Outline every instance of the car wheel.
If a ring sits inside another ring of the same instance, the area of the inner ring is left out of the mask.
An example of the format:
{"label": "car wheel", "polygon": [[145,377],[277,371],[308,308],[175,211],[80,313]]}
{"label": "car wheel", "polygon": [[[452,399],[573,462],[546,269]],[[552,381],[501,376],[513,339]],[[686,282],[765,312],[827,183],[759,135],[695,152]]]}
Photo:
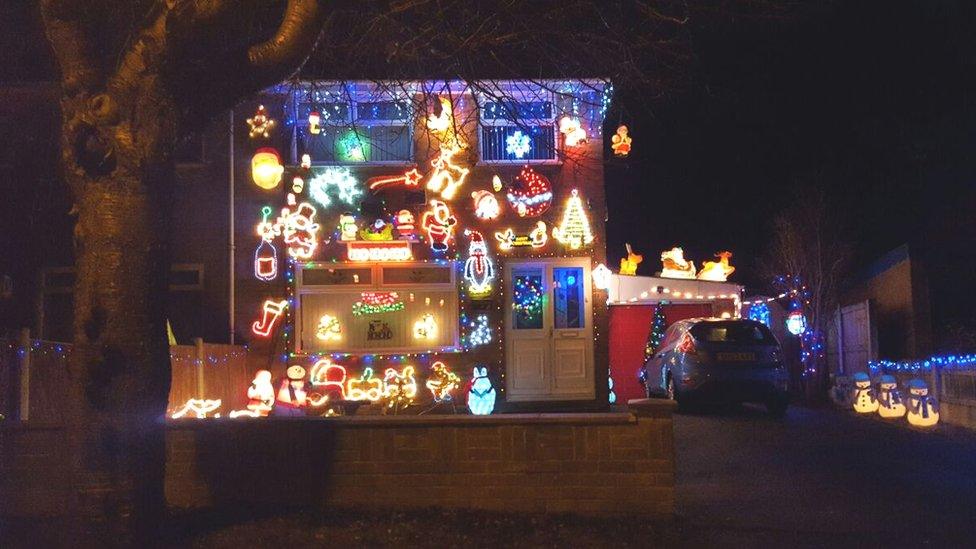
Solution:
{"label": "car wheel", "polygon": [[788,407],[788,402],[784,399],[775,399],[767,402],[765,405],[769,414],[773,417],[779,418],[784,417]]}

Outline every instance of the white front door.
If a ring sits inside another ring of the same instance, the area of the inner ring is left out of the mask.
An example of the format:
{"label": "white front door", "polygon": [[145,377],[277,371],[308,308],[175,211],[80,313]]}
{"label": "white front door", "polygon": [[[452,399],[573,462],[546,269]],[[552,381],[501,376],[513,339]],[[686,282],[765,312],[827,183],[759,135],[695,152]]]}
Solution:
{"label": "white front door", "polygon": [[506,323],[506,387],[510,401],[595,399],[592,311],[589,259],[568,259],[509,261],[505,265]]}

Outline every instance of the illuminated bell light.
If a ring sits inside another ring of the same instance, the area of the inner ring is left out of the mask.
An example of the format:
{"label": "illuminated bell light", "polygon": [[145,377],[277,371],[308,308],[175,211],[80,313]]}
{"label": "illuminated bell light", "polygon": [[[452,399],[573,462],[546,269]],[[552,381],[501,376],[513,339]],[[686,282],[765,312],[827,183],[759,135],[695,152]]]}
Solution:
{"label": "illuminated bell light", "polygon": [[[293,212],[290,207],[283,208],[278,220],[282,232],[289,256],[298,259],[311,259],[318,245],[317,234],[320,227],[314,220],[317,211],[312,205],[306,202],[302,202],[296,206]],[[294,202],[294,195],[289,195],[290,200]]]}
{"label": "illuminated bell light", "polygon": [[317,135],[321,133],[321,125],[320,127],[321,118],[320,113],[313,110],[309,112],[308,119],[309,129],[309,133],[313,135]]}
{"label": "illuminated bell light", "polygon": [[437,329],[437,324],[432,314],[426,313],[421,318],[414,322],[413,329],[413,335],[414,339],[422,339],[431,340],[436,339]]}
{"label": "illuminated bell light", "polygon": [[488,375],[488,370],[486,366],[474,366],[472,374],[472,378],[468,394],[467,404],[469,409],[473,415],[487,415],[491,414],[494,408],[496,397],[496,391]]}
{"label": "illuminated bell light", "polygon": [[854,410],[859,413],[873,413],[878,410],[879,404],[874,393],[870,378],[864,372],[859,372],[854,375],[855,394],[854,392],[853,406]]}
{"label": "illuminated bell light", "polygon": [[591,274],[595,288],[601,290],[605,290],[609,287],[612,271],[601,263],[594,268]]}
{"label": "illuminated bell light", "polygon": [[616,156],[624,157],[628,156],[631,149],[632,138],[628,136],[628,129],[626,125],[622,125],[617,128],[615,135],[611,136],[611,148]]}
{"label": "illuminated bell light", "polygon": [[368,400],[372,402],[378,401],[383,395],[383,382],[380,378],[373,377],[373,369],[367,366],[363,371],[362,376],[357,379],[351,379],[347,382],[346,395],[346,399],[354,401]]}
{"label": "illuminated bell light", "polygon": [[387,313],[401,311],[405,308],[405,304],[400,300],[398,292],[371,292],[361,292],[361,300],[353,304],[352,311],[354,316],[358,316]]}
{"label": "illuminated bell light", "polygon": [[340,365],[334,364],[327,358],[318,361],[313,365],[310,376],[310,382],[314,387],[325,390],[331,390],[338,394],[341,399],[345,401],[345,385],[347,377],[346,369]]}
{"label": "illuminated bell light", "polygon": [[488,315],[480,314],[472,321],[467,325],[470,331],[467,337],[468,347],[475,347],[488,344],[492,341],[491,329],[489,325]]}
{"label": "illuminated bell light", "polygon": [[266,138],[270,137],[270,132],[275,126],[276,121],[268,116],[264,105],[259,105],[253,117],[246,119],[249,129],[249,137],[252,138],[259,136]]}
{"label": "illuminated bell light", "polygon": [[485,190],[479,190],[471,193],[475,210],[475,215],[480,219],[490,220],[497,218],[500,214],[500,206],[497,200],[493,194]]}
{"label": "illuminated bell light", "polygon": [[470,170],[465,167],[458,166],[452,162],[453,158],[461,149],[457,147],[452,147],[441,145],[439,154],[431,162],[433,169],[430,173],[426,188],[430,191],[440,193],[441,198],[445,200],[451,200],[464,182]]}
{"label": "illuminated bell light", "polygon": [[807,329],[807,320],[804,314],[800,311],[791,311],[786,318],[786,326],[788,331],[792,334],[798,336],[803,334]]}
{"label": "illuminated bell light", "polygon": [[694,279],[696,274],[696,268],[693,261],[684,260],[683,249],[679,247],[674,247],[670,250],[666,250],[661,253],[661,259],[663,267],[661,272],[661,276],[667,278],[690,279]]}
{"label": "illuminated bell light", "polygon": [[417,169],[413,168],[402,175],[388,176],[381,176],[373,177],[367,180],[367,185],[370,190],[376,190],[387,186],[396,185],[403,185],[404,187],[415,188],[419,185],[419,182],[423,177]]}
{"label": "illuminated bell light", "polygon": [[506,152],[512,155],[516,158],[521,159],[531,150],[531,140],[529,136],[524,134],[521,130],[517,130],[506,138]]}
{"label": "illuminated bell light", "polygon": [[878,401],[879,405],[878,412],[882,418],[902,418],[906,413],[906,408],[903,396],[898,388],[896,379],[892,376],[887,374],[881,376],[879,383],[879,388]]}
{"label": "illuminated bell light", "polygon": [[337,159],[341,162],[364,162],[370,155],[371,145],[367,137],[360,134],[357,130],[351,128],[344,131],[335,142],[335,154]]}
{"label": "illuminated bell light", "polygon": [[413,366],[407,365],[402,371],[398,371],[394,368],[388,368],[384,373],[384,386],[383,395],[387,400],[387,407],[397,409],[401,406],[408,405],[413,401],[417,394],[417,385]]}
{"label": "illuminated bell light", "polygon": [[503,187],[502,181],[498,175],[493,175],[492,180],[492,187],[493,191],[497,193],[501,191]]}
{"label": "illuminated bell light", "polygon": [[457,222],[456,218],[452,215],[446,203],[435,199],[430,200],[431,209],[422,215],[421,226],[426,232],[432,250],[437,251],[446,251],[453,236],[454,227]]}
{"label": "illuminated bell light", "polygon": [[934,398],[928,394],[929,390],[924,381],[920,379],[913,379],[908,383],[909,395],[907,411],[907,419],[910,424],[917,427],[931,427],[937,424],[940,417],[938,404]]}
{"label": "illuminated bell light", "polygon": [[432,393],[435,402],[449,401],[453,398],[451,394],[460,384],[460,379],[457,375],[450,371],[444,363],[440,361],[436,361],[431,366],[431,372],[425,385]]}
{"label": "illuminated bell light", "polygon": [[572,249],[578,249],[593,242],[594,237],[590,229],[590,225],[577,190],[573,189],[564,212],[561,224],[553,228],[552,235],[556,240]]}
{"label": "illuminated bell light", "polygon": [[575,117],[563,116],[559,122],[559,130],[564,136],[564,144],[568,147],[574,147],[587,142],[587,133],[581,126],[579,119]]}
{"label": "illuminated bell light", "polygon": [[402,208],[395,217],[394,221],[399,237],[410,241],[419,240],[415,225],[415,218],[412,212]]}
{"label": "illuminated bell light", "polygon": [[357,198],[363,194],[358,182],[347,167],[328,167],[309,181],[309,196],[323,207],[328,207],[332,201],[332,193],[340,201],[351,206],[357,206]]}
{"label": "illuminated bell light", "polygon": [[262,221],[256,228],[257,233],[261,237],[261,241],[255,251],[254,270],[255,277],[263,281],[270,281],[276,278],[277,274],[277,251],[272,241],[277,232],[274,224],[269,221],[269,217],[273,211],[270,207],[266,206],[262,210]]}
{"label": "illuminated bell light", "polygon": [[357,239],[358,231],[358,227],[355,216],[352,213],[346,212],[340,215],[339,221],[340,241],[354,241]]}
{"label": "illuminated bell light", "polygon": [[252,324],[252,330],[254,334],[263,337],[268,337],[280,317],[288,305],[288,300],[276,301],[270,299],[265,301],[262,307],[262,318]]}
{"label": "illuminated bell light", "polygon": [[643,256],[638,254],[634,253],[630,244],[626,242],[627,258],[621,258],[619,274],[631,276],[635,275],[639,264],[643,261]]}
{"label": "illuminated bell light", "polygon": [[347,249],[347,257],[349,261],[360,262],[377,262],[408,261],[413,258],[410,241],[401,241],[377,242],[368,241],[370,242],[355,241],[346,243]]}
{"label": "illuminated bell light", "polygon": [[475,296],[484,296],[492,291],[491,282],[494,276],[494,266],[492,260],[488,257],[487,246],[481,233],[477,231],[466,230],[465,233],[471,238],[468,252],[469,256],[465,261],[463,273],[465,279],[468,283],[468,292]]}
{"label": "illuminated bell light", "polygon": [[340,321],[335,316],[328,314],[324,314],[320,318],[316,331],[316,338],[325,341],[341,341],[342,337],[342,333]]}
{"label": "illuminated bell light", "polygon": [[359,231],[360,239],[366,241],[389,241],[393,240],[393,225],[381,219],[376,219],[373,224],[365,226]]}
{"label": "illuminated bell light", "polygon": [[[177,411],[171,415],[171,419],[179,419],[188,416],[198,419],[202,419],[207,418],[209,414],[219,409],[222,403],[221,399],[196,399],[192,398],[187,400],[185,404]],[[218,413],[215,417],[219,417]]]}
{"label": "illuminated bell light", "polygon": [[276,150],[272,148],[259,148],[252,158],[251,165],[252,178],[255,184],[261,188],[268,190],[276,188],[280,181],[285,167],[281,163],[280,156]]}
{"label": "illuminated bell light", "polygon": [[703,280],[725,282],[730,275],[735,271],[735,267],[732,267],[729,262],[733,254],[728,251],[721,251],[714,254],[719,260],[718,262],[706,261],[703,263],[702,268],[698,273],[697,278]]}
{"label": "illuminated bell light", "polygon": [[507,199],[510,205],[516,212],[519,217],[538,217],[547,211],[551,206],[553,197],[551,182],[545,177],[525,165],[506,194]]}

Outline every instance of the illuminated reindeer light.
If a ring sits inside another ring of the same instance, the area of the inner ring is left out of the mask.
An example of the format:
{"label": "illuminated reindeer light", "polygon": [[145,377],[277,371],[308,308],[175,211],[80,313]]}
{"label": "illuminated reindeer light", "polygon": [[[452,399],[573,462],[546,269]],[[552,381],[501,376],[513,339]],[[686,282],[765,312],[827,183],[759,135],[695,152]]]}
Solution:
{"label": "illuminated reindeer light", "polygon": [[675,247],[670,250],[662,251],[661,258],[663,266],[661,276],[668,278],[695,279],[696,270],[693,261],[688,261],[684,259],[682,247]]}
{"label": "illuminated reindeer light", "polygon": [[643,256],[638,254],[634,253],[630,244],[626,242],[627,257],[620,260],[620,267],[619,274],[624,275],[635,275],[639,264],[643,261]]}
{"label": "illuminated reindeer light", "polygon": [[721,251],[713,255],[719,259],[719,262],[709,261],[705,261],[697,276],[697,279],[713,281],[725,282],[730,275],[735,271],[735,267],[731,266],[729,262],[733,254],[728,251]]}

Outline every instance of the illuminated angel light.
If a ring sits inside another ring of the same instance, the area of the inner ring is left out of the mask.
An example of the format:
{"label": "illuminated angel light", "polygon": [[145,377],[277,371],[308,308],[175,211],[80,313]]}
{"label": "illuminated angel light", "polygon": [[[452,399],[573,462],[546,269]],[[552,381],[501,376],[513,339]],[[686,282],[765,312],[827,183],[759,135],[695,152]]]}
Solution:
{"label": "illuminated angel light", "polygon": [[419,182],[423,177],[417,169],[414,168],[401,175],[387,176],[381,176],[373,177],[367,180],[367,185],[370,191],[381,189],[388,186],[401,185],[410,188],[415,188],[419,186]]}
{"label": "illuminated angel light", "polygon": [[468,292],[474,296],[483,296],[492,292],[491,282],[494,276],[494,265],[488,254],[487,246],[481,233],[477,231],[466,230],[465,232],[470,238],[468,257],[465,262],[463,273],[465,279],[468,283]]}
{"label": "illuminated angel light", "polygon": [[277,266],[278,262],[276,249],[272,242],[277,232],[274,225],[268,220],[272,212],[271,207],[265,206],[262,210],[262,221],[257,225],[256,230],[261,239],[255,251],[254,268],[255,277],[263,281],[270,281],[276,278],[277,274]]}
{"label": "illuminated angel light", "polygon": [[414,366],[407,365],[399,372],[394,368],[388,368],[384,373],[384,387],[383,396],[387,399],[387,408],[397,409],[402,406],[410,404],[415,398],[417,394],[417,383],[415,377]]}
{"label": "illuminated angel light", "polygon": [[262,337],[268,337],[281,316],[288,305],[288,300],[276,301],[270,299],[265,301],[262,307],[262,318],[252,324],[252,332],[256,335]]}
{"label": "illuminated angel light", "polygon": [[401,301],[397,292],[371,292],[361,292],[361,300],[353,304],[352,311],[354,316],[358,316],[396,312],[404,310],[405,304]]}
{"label": "illuminated angel light", "polygon": [[323,207],[329,207],[332,202],[333,193],[336,199],[350,206],[357,206],[357,198],[364,194],[358,182],[347,167],[329,167],[312,178],[308,185],[310,197]]}
{"label": "illuminated angel light", "polygon": [[332,363],[329,359],[325,358],[318,361],[312,366],[310,377],[310,382],[312,386],[324,391],[331,390],[343,400],[345,400],[347,375],[346,370],[343,366]]}
{"label": "illuminated angel light", "polygon": [[[189,416],[198,419],[203,419],[207,418],[209,414],[219,409],[222,403],[221,399],[196,399],[192,398],[187,400],[185,404],[177,411],[171,415],[171,419],[178,419]],[[215,414],[214,417],[219,417],[219,414]]]}
{"label": "illuminated angel light", "polygon": [[414,339],[434,340],[437,336],[437,324],[432,314],[426,313],[421,318],[414,322],[413,329],[413,335]]}
{"label": "illuminated angel light", "polygon": [[548,234],[547,225],[542,221],[537,221],[536,226],[526,235],[516,235],[512,228],[508,228],[503,232],[496,232],[494,236],[499,243],[499,249],[503,251],[509,250],[515,247],[526,247],[530,246],[537,249],[544,247],[548,240]]}
{"label": "illuminated angel light", "polygon": [[697,275],[697,279],[713,281],[725,282],[730,275],[735,271],[735,267],[730,265],[730,260],[733,254],[729,251],[721,251],[714,254],[720,261],[705,261]]}
{"label": "illuminated angel light", "polygon": [[309,133],[313,135],[319,135],[321,132],[321,116],[319,112],[313,110],[309,112],[308,119]]}
{"label": "illuminated angel light", "polygon": [[553,197],[551,183],[546,177],[525,166],[507,192],[506,197],[510,205],[516,212],[519,217],[538,217],[550,209]]}
{"label": "illuminated angel light", "polygon": [[807,320],[802,311],[791,311],[788,315],[785,322],[788,331],[793,335],[798,336],[803,334],[807,329]]}
{"label": "illuminated angel light", "polygon": [[506,138],[506,151],[507,153],[515,156],[515,158],[521,159],[531,150],[531,138],[527,135],[523,134],[521,130],[517,130]]}
{"label": "illuminated angel light", "polygon": [[316,332],[316,338],[323,341],[341,341],[342,337],[342,329],[339,319],[332,315],[328,314],[325,314],[320,317]]}
{"label": "illuminated angel light", "polygon": [[638,266],[643,260],[643,256],[639,254],[634,253],[630,244],[626,242],[627,257],[621,258],[619,274],[624,275],[632,276],[636,275]]}
{"label": "illuminated angel light", "polygon": [[349,261],[358,262],[387,262],[408,261],[413,258],[411,244],[409,241],[369,242],[358,241],[346,243],[347,249],[347,257]]}
{"label": "illuminated angel light", "polygon": [[452,162],[453,158],[461,149],[457,147],[441,145],[439,154],[431,162],[433,169],[430,173],[426,188],[430,191],[440,193],[441,198],[445,200],[451,200],[468,176],[469,168],[458,166]]}
{"label": "illuminated angel light", "polygon": [[352,213],[347,212],[340,214],[339,223],[340,241],[354,241],[357,239],[358,231],[358,225],[355,217]]}
{"label": "illuminated angel light", "polygon": [[467,338],[468,346],[472,348],[488,344],[492,341],[492,336],[488,316],[484,314],[479,314],[476,318],[468,323],[469,332]]}
{"label": "illuminated angel light", "polygon": [[496,392],[494,387],[488,374],[488,370],[486,366],[474,366],[472,374],[472,378],[468,394],[467,404],[469,409],[473,415],[487,415],[491,414],[495,406]]}
{"label": "illuminated angel light", "polygon": [[370,155],[371,144],[368,139],[355,129],[351,128],[345,131],[335,142],[335,148],[336,158],[342,162],[364,162]]}
{"label": "illuminated angel light", "polygon": [[573,189],[562,218],[561,224],[553,228],[552,235],[556,240],[573,250],[578,249],[593,242],[594,237],[590,229],[590,225],[584,209],[582,200],[579,195],[577,190]]}
{"label": "illuminated angel light", "polygon": [[591,274],[595,288],[601,290],[605,290],[609,287],[611,279],[611,270],[601,263],[594,268]]}
{"label": "illuminated angel light", "polygon": [[257,186],[263,189],[268,190],[276,188],[280,182],[284,169],[280,156],[275,149],[266,147],[257,150],[251,160],[251,169],[252,179]]}
{"label": "illuminated angel light", "polygon": [[426,231],[430,247],[435,251],[447,251],[453,236],[454,227],[457,222],[456,218],[452,215],[446,203],[435,199],[430,200],[431,209],[422,215],[421,226]]}
{"label": "illuminated angel light", "polygon": [[930,396],[928,387],[922,379],[913,379],[908,383],[909,395],[907,411],[907,419],[910,424],[917,427],[931,427],[935,425],[939,422],[940,417],[938,404],[934,397]]}
{"label": "illuminated angel light", "polygon": [[460,379],[457,375],[450,371],[446,365],[440,361],[436,361],[431,366],[431,372],[425,385],[431,392],[435,402],[449,401],[453,398],[451,393],[460,386]]}
{"label": "illuminated angel light", "polygon": [[[298,259],[311,259],[318,245],[317,238],[317,233],[320,227],[314,220],[317,211],[312,205],[306,202],[302,202],[296,206],[293,212],[290,207],[283,208],[278,220],[282,232],[289,256]],[[290,195],[290,201],[294,201],[294,195]]]}
{"label": "illuminated angel light", "polygon": [[500,206],[498,200],[492,193],[485,190],[479,190],[471,193],[475,210],[475,215],[480,219],[491,220],[497,218],[500,214]]}
{"label": "illuminated angel light", "polygon": [[373,377],[373,369],[367,366],[359,379],[351,379],[347,382],[346,395],[346,399],[354,401],[368,400],[374,403],[383,397],[383,381],[379,378]]}
{"label": "illuminated angel light", "polygon": [[675,247],[671,249],[663,251],[661,254],[662,267],[661,276],[667,278],[690,279],[694,279],[696,274],[696,268],[693,261],[685,260],[683,253],[683,249],[679,247]]}
{"label": "illuminated angel light", "polygon": [[268,116],[264,105],[259,105],[253,117],[246,119],[246,122],[249,127],[249,137],[254,138],[259,136],[268,138],[276,123],[274,119]]}
{"label": "illuminated angel light", "polygon": [[564,136],[564,144],[568,147],[575,147],[587,143],[587,133],[582,127],[579,119],[575,117],[563,116],[559,122],[559,130]]}
{"label": "illuminated angel light", "polygon": [[620,157],[624,157],[628,156],[631,149],[632,138],[628,136],[628,129],[626,125],[622,125],[617,128],[615,135],[611,136],[611,147],[615,155]]}

